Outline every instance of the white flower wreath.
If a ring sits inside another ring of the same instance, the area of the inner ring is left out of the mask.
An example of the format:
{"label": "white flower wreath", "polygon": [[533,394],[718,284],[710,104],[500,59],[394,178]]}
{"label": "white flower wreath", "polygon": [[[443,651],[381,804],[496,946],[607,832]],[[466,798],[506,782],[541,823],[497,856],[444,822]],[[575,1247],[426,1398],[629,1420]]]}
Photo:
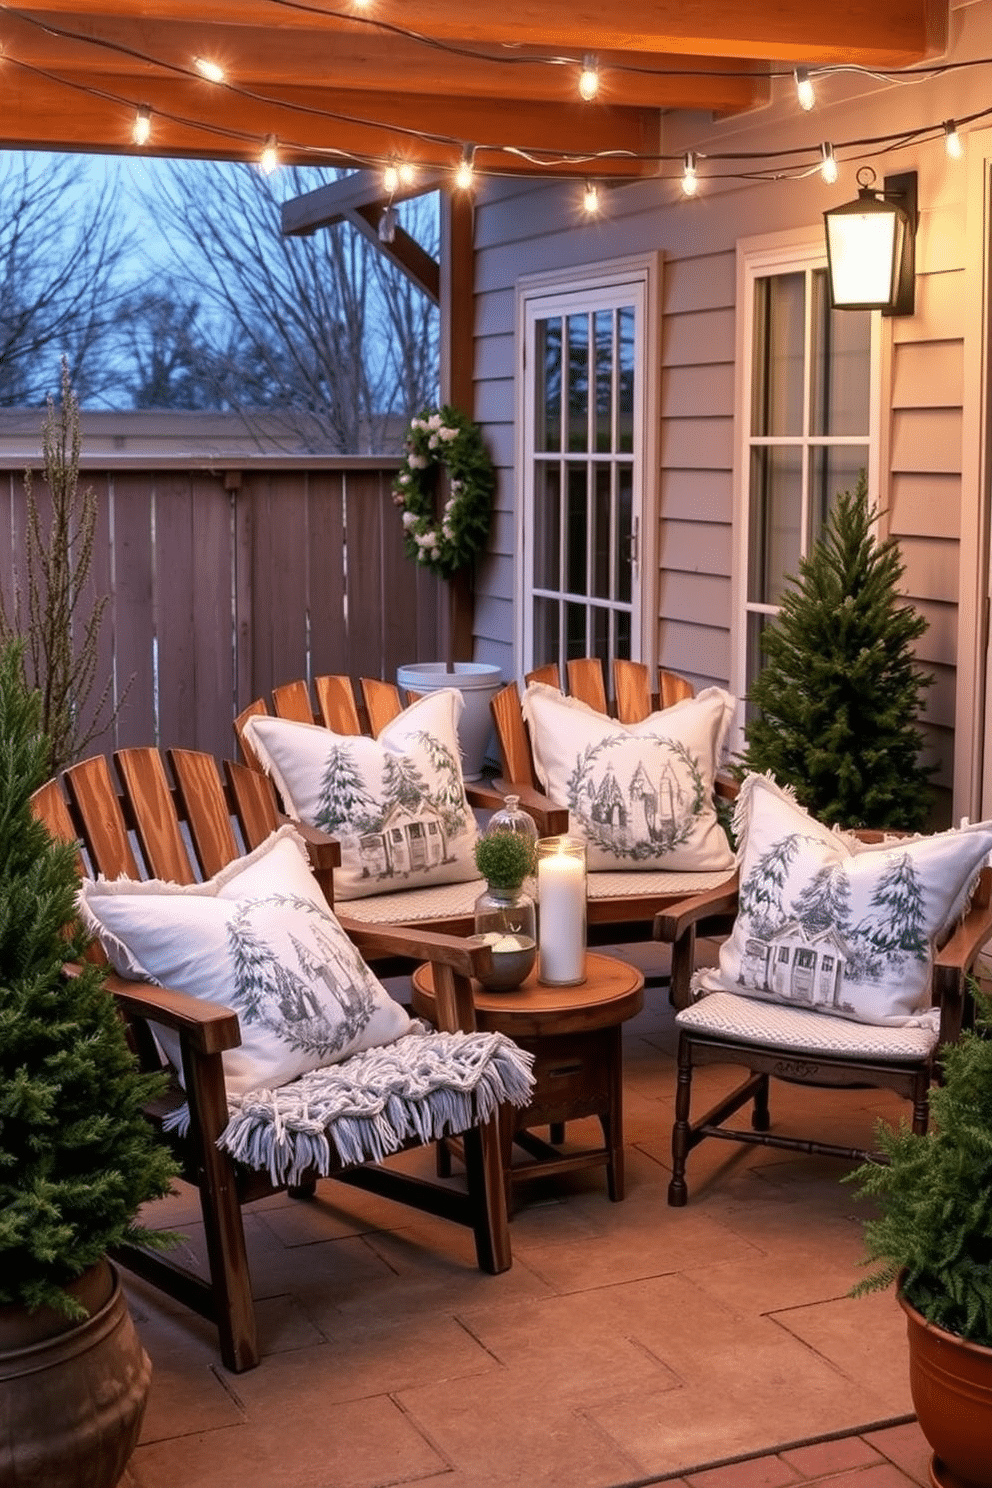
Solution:
{"label": "white flower wreath", "polygon": [[[448,404],[439,409],[427,410],[412,419],[406,439],[407,456],[393,483],[393,501],[401,511],[407,554],[444,579],[469,564],[486,543],[490,525],[496,473],[476,425]],[[435,491],[440,470],[447,473],[449,494],[439,515],[436,511]]]}

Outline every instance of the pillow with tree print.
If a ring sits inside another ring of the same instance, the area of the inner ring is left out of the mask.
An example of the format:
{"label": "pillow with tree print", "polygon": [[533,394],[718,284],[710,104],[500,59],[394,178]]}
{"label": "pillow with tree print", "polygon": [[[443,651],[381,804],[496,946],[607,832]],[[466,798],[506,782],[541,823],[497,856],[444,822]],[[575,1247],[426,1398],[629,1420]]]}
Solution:
{"label": "pillow with tree print", "polygon": [[734,856],[716,814],[713,790],[716,772],[722,760],[734,707],[733,697],[714,687],[628,726],[545,684],[528,685],[522,703],[538,777],[547,796],[570,811],[570,832],[586,840],[588,867],[593,870],[731,871]]}
{"label": "pillow with tree print", "polygon": [[[228,1092],[235,1094],[279,1086],[311,1070],[340,1061],[357,1052],[393,1041],[411,1030],[411,1019],[371,972],[329,908],[311,872],[304,843],[293,826],[283,826],[248,856],[234,861],[209,881],[185,887],[167,881],[83,880],[78,895],[80,914],[120,975],[149,981],[231,1008],[238,1013],[243,1043],[222,1055]],[[174,1031],[156,1028],[163,1049],[181,1075],[179,1040]]]}
{"label": "pillow with tree print", "polygon": [[390,722],[375,740],[361,735],[338,735],[323,727],[264,715],[251,717],[244,726],[245,737],[277,787],[288,815],[331,833],[340,842],[342,861],[334,876],[335,899],[339,902],[407,888],[454,883],[479,877],[473,857],[478,828],[465,796],[457,724],[465,702],[457,689],[441,689],[416,701]]}
{"label": "pillow with tree print", "polygon": [[946,937],[966,907],[979,872],[992,848],[990,823],[924,836],[890,837],[878,844],[865,844],[852,835],[823,826],[769,776],[752,774],[744,778],[735,811],[740,887],[738,912],[732,933],[721,946],[718,967],[701,971],[694,978],[695,991],[722,990],[876,1025],[896,1026],[919,1021],[928,1011],[934,945]]}

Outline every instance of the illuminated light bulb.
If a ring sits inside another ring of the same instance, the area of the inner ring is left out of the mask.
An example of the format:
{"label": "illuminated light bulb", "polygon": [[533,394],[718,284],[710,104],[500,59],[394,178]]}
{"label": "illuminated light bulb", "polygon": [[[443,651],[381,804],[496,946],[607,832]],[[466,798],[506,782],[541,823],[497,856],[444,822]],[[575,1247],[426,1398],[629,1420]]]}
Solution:
{"label": "illuminated light bulb", "polygon": [[378,225],[378,236],[380,243],[391,244],[395,238],[397,213],[395,208],[391,205],[387,205],[382,211]]}
{"label": "illuminated light bulb", "polygon": [[224,69],[214,62],[200,57],[194,57],[193,64],[203,77],[210,81],[217,83],[223,82],[225,77]]}
{"label": "illuminated light bulb", "polygon": [[684,158],[684,168],[681,186],[684,196],[693,197],[698,191],[698,177],[696,171],[696,153],[689,151]]}
{"label": "illuminated light bulb", "polygon": [[467,147],[457,168],[454,180],[456,186],[460,189],[469,189],[474,183],[474,147]]}
{"label": "illuminated light bulb", "polygon": [[390,165],[384,169],[382,179],[383,189],[390,195],[395,192],[399,184],[399,172],[396,166]]}
{"label": "illuminated light bulb", "polygon": [[145,145],[149,140],[151,129],[151,110],[146,105],[138,108],[132,128],[132,139],[135,146],[140,147]]}
{"label": "illuminated light bulb", "polygon": [[270,133],[267,137],[259,159],[259,168],[265,176],[272,174],[278,167],[279,161],[276,136]]}
{"label": "illuminated light bulb", "polygon": [[827,185],[835,184],[838,178],[838,168],[832,144],[824,143],[821,147],[821,163],[820,170],[822,178]]}
{"label": "illuminated light bulb", "polygon": [[586,183],[583,195],[583,208],[586,213],[592,215],[598,213],[600,206],[599,194],[597,186],[592,183]]}
{"label": "illuminated light bulb", "polygon": [[964,152],[963,143],[959,134],[954,120],[949,120],[944,124],[945,138],[945,147],[948,158],[957,160],[962,159]]}
{"label": "illuminated light bulb", "polygon": [[400,182],[405,186],[410,186],[416,181],[416,169],[414,165],[409,162],[403,162],[398,166],[398,171]]}
{"label": "illuminated light bulb", "polygon": [[586,101],[591,101],[598,94],[600,82],[597,59],[592,54],[588,54],[584,57],[582,70],[579,77],[578,88],[581,98]]}
{"label": "illuminated light bulb", "polygon": [[815,105],[815,92],[807,68],[795,68],[794,73],[798,103],[805,112],[813,109]]}

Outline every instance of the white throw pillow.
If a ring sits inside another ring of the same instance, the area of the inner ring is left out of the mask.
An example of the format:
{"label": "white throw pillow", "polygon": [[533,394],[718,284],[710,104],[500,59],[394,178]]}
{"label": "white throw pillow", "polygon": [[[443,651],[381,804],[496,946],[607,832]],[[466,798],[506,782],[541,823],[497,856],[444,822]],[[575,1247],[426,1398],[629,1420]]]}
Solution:
{"label": "white throw pillow", "polygon": [[247,740],[276,785],[288,815],[333,834],[341,844],[342,862],[334,877],[335,900],[340,902],[405,888],[454,883],[478,877],[473,854],[478,829],[465,795],[456,725],[465,702],[457,689],[442,689],[420,699],[391,721],[375,740],[364,736],[338,735],[322,727],[264,715],[251,717],[244,726]]}
{"label": "white throw pillow", "polygon": [[732,869],[733,857],[727,838],[717,819],[713,795],[714,777],[722,760],[734,707],[733,697],[714,687],[632,725],[625,725],[548,686],[533,682],[525,691],[522,704],[539,780],[549,798],[570,809],[570,832],[586,840],[589,869],[698,871]]}
{"label": "white throw pillow", "polygon": [[728,991],[881,1026],[897,1026],[918,1020],[928,1009],[934,945],[944,938],[965,909],[977,875],[992,848],[992,831],[988,823],[927,836],[891,837],[879,844],[864,844],[850,834],[824,827],[768,776],[750,774],[742,784],[735,814],[740,878],[739,910],[731,936],[721,945],[718,968],[697,973],[695,989]]}
{"label": "white throw pillow", "polygon": [[[283,826],[248,856],[232,862],[210,881],[185,887],[161,880],[83,880],[77,897],[81,916],[121,975],[142,979],[232,1008],[239,1016],[243,1044],[222,1054],[228,1092],[241,1095],[256,1089],[277,1087],[304,1073],[372,1047],[393,1042],[412,1027],[408,1013],[382,987],[332,914],[311,872],[304,843],[294,827]],[[181,1073],[178,1035],[158,1026],[156,1030],[167,1056]]]}

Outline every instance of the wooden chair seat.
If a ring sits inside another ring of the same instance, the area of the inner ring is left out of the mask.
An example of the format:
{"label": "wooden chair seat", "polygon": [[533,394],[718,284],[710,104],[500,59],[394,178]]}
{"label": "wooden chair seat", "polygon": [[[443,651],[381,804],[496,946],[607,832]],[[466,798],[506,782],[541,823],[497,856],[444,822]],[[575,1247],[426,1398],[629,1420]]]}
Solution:
{"label": "wooden chair seat", "polygon": [[[267,778],[243,765],[225,762],[225,780],[212,757],[188,751],[168,751],[168,766],[157,749],[127,749],[114,755],[115,774],[106,758],[96,757],[70,768],[36,792],[32,808],[57,839],[79,843],[82,869],[109,878],[160,878],[187,885],[211,876],[245,850],[261,844],[279,823],[278,802]],[[207,1280],[172,1258],[128,1247],[117,1259],[217,1324],[223,1362],[234,1372],[251,1368],[260,1360],[240,1204],[278,1190],[267,1174],[234,1162],[216,1144],[229,1119],[221,1055],[241,1043],[238,1018],[232,1010],[168,989],[108,974],[107,983],[129,1028],[132,1045],[144,1068],[161,1068],[162,1057],[150,1025],[162,1025],[179,1035],[190,1116],[188,1136],[173,1139],[185,1177],[198,1187],[209,1261]],[[384,1165],[341,1166],[332,1176],[462,1224],[473,1230],[479,1267],[495,1274],[509,1268],[511,1258],[496,1115],[463,1133],[468,1160],[464,1190],[431,1183]],[[491,951],[448,936],[381,925],[349,927],[362,954],[371,961],[394,956],[433,963],[441,1030],[472,1032],[475,1027],[470,978],[491,968]],[[338,846],[321,833],[300,828],[307,840],[316,879],[331,901]],[[184,1095],[177,1083],[171,1100],[161,1101],[149,1115],[159,1123]]]}

